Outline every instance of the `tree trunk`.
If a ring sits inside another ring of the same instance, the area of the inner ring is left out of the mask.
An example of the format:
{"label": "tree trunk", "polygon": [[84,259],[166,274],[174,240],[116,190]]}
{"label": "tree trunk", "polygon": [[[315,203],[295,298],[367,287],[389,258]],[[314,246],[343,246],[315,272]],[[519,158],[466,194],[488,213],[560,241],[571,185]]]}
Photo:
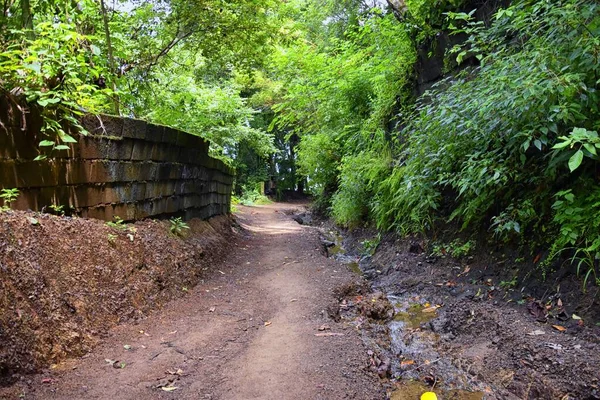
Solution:
{"label": "tree trunk", "polygon": [[403,0],[387,0],[388,5],[391,9],[396,19],[401,22],[404,22],[404,15],[406,11],[406,7]]}
{"label": "tree trunk", "polygon": [[26,35],[27,39],[34,40],[33,20],[33,16],[32,14],[30,0],[21,0],[22,24],[22,28],[26,31]]}
{"label": "tree trunk", "polygon": [[107,47],[109,62],[109,66],[111,74],[111,78],[113,94],[114,111],[116,115],[120,115],[119,104],[119,100],[116,91],[117,87],[116,86],[116,67],[114,58],[109,26],[108,16],[105,5],[104,0],[100,0],[101,10],[103,18],[103,22]]}

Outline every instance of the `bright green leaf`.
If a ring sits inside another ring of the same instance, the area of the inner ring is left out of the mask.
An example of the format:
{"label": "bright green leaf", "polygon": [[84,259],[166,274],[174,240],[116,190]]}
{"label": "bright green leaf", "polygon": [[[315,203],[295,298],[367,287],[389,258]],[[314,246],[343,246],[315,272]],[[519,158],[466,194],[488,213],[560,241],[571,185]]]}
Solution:
{"label": "bright green leaf", "polygon": [[569,160],[568,165],[571,172],[572,172],[578,168],[581,164],[583,160],[584,154],[582,150],[578,150]]}

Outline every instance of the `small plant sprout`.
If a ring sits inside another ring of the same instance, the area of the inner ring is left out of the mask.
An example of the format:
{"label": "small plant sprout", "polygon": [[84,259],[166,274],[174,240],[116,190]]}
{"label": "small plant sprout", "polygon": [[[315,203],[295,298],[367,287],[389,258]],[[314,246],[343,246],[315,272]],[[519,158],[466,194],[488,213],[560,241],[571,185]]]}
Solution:
{"label": "small plant sprout", "polygon": [[0,192],[0,197],[3,201],[4,205],[0,208],[0,211],[5,211],[10,210],[11,206],[11,205],[17,198],[19,194],[19,190],[15,188],[10,188],[12,189],[2,189]]}
{"label": "small plant sprout", "polygon": [[116,244],[117,236],[118,235],[110,234],[110,232],[107,236],[107,239],[110,245],[113,246]]}
{"label": "small plant sprout", "polygon": [[65,213],[64,209],[64,205],[51,204],[49,207],[55,215],[58,215],[63,216]]}
{"label": "small plant sprout", "polygon": [[120,230],[126,230],[127,228],[126,224],[125,223],[121,217],[115,216],[113,221],[106,222],[106,225],[112,228],[114,228]]}
{"label": "small plant sprout", "polygon": [[183,236],[183,231],[190,228],[187,223],[184,222],[181,217],[176,217],[178,218],[171,218],[170,221],[170,232],[175,235],[179,236]]}

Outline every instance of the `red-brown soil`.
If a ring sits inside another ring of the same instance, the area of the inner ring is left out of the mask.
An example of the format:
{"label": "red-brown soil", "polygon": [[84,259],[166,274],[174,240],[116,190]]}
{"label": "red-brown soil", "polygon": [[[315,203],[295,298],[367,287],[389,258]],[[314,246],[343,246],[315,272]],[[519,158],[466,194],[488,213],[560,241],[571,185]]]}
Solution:
{"label": "red-brown soil", "polygon": [[[139,307],[135,301],[144,295],[132,296],[102,317],[110,316],[110,323],[94,325],[95,332],[87,332],[95,339],[105,336],[90,352],[78,358],[66,359],[37,374],[22,375],[15,383],[0,390],[0,398],[13,399],[309,399],[382,399],[386,396],[376,375],[369,371],[370,358],[358,331],[346,323],[332,321],[329,314],[338,307],[339,301],[334,295],[342,287],[352,287],[357,277],[342,265],[325,257],[316,228],[299,226],[284,210],[297,206],[277,204],[250,208],[242,207],[237,218],[243,230],[229,235],[227,247],[218,239],[213,244],[228,250],[220,262],[194,257],[197,247],[213,254],[211,249],[175,238],[168,238],[165,224],[157,222],[143,222],[135,235],[141,235],[145,224],[154,234],[159,246],[147,244],[170,265],[199,272],[198,285],[192,288],[194,271],[173,279],[168,269],[155,271],[169,292],[178,291],[176,296],[155,296],[156,305],[164,304],[163,299],[178,297],[145,318],[153,302],[147,302],[142,315],[135,311]],[[11,217],[20,222],[20,241],[19,254],[29,259],[33,269],[49,257],[64,253],[62,260],[71,259],[70,273],[76,276],[97,265],[109,265],[121,271],[123,263],[136,270],[143,246],[135,247],[136,240],[147,243],[137,236],[132,245],[119,233],[120,252],[97,252],[99,247],[105,247],[107,229],[98,222],[77,240],[51,234],[62,223],[50,217],[40,217],[40,226],[29,226],[24,214],[18,213]],[[56,284],[56,295],[69,291],[76,300],[80,291],[98,291],[98,298],[120,298],[118,293],[104,292],[107,285],[127,287],[125,275],[113,273],[107,276],[90,274],[84,282],[77,278]],[[53,317],[39,319],[29,335],[53,335]],[[89,303],[79,325],[94,318],[95,306]],[[36,342],[40,353],[49,339],[32,339],[28,335],[22,346]],[[23,244],[44,236],[32,232],[41,228],[49,235],[49,241]],[[158,258],[144,267],[149,274],[162,263]],[[107,326],[121,319],[122,323],[103,336]],[[73,231],[77,233],[77,225],[90,222],[75,220]],[[74,301],[68,301],[78,313],[82,312]],[[31,282],[31,288],[42,288],[38,282]],[[192,233],[199,243],[201,234]],[[36,256],[27,255],[36,248]],[[92,343],[80,351],[90,350]],[[30,292],[21,292],[26,299]],[[3,222],[12,226],[18,222]],[[180,240],[184,247],[175,246]]]}
{"label": "red-brown soil", "polygon": [[145,221],[113,228],[97,220],[63,217],[29,212],[11,211],[0,214],[0,384],[6,384],[18,377],[18,373],[28,373],[65,358],[84,355],[104,336],[109,328],[121,322],[138,320],[174,298],[183,296],[186,290],[200,282],[214,259],[227,249],[227,239],[232,235],[230,217],[218,217],[208,221],[192,220],[184,239],[170,233],[168,221]]}

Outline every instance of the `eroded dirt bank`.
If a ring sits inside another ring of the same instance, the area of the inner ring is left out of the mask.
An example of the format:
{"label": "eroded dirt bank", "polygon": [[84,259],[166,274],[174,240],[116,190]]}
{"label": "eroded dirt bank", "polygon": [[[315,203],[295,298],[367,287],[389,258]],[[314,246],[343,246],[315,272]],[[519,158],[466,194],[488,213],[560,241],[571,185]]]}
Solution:
{"label": "eroded dirt bank", "polygon": [[[59,363],[37,375],[27,375],[9,387],[0,390],[0,398],[16,399],[236,399],[384,399],[386,394],[377,375],[371,372],[372,358],[361,337],[361,332],[347,322],[334,322],[344,288],[356,288],[358,277],[338,262],[325,257],[317,229],[298,225],[293,221],[288,210],[299,206],[275,204],[269,206],[242,208],[237,218],[244,232],[229,237],[228,253],[222,262],[206,264],[208,273],[198,285],[147,318],[121,324],[88,354]],[[179,250],[166,247],[164,253],[177,255]]]}
{"label": "eroded dirt bank", "polygon": [[185,291],[199,283],[215,259],[219,259],[228,246],[228,238],[233,236],[230,217],[216,217],[209,221],[192,220],[184,239],[169,233],[169,223],[165,221],[146,221],[112,228],[98,220],[78,219],[28,212],[11,212],[0,213],[0,383],[5,385],[18,379],[20,373],[28,373],[66,358],[85,354],[103,337],[109,328],[121,322],[134,321],[159,308],[170,300],[184,295]]}

